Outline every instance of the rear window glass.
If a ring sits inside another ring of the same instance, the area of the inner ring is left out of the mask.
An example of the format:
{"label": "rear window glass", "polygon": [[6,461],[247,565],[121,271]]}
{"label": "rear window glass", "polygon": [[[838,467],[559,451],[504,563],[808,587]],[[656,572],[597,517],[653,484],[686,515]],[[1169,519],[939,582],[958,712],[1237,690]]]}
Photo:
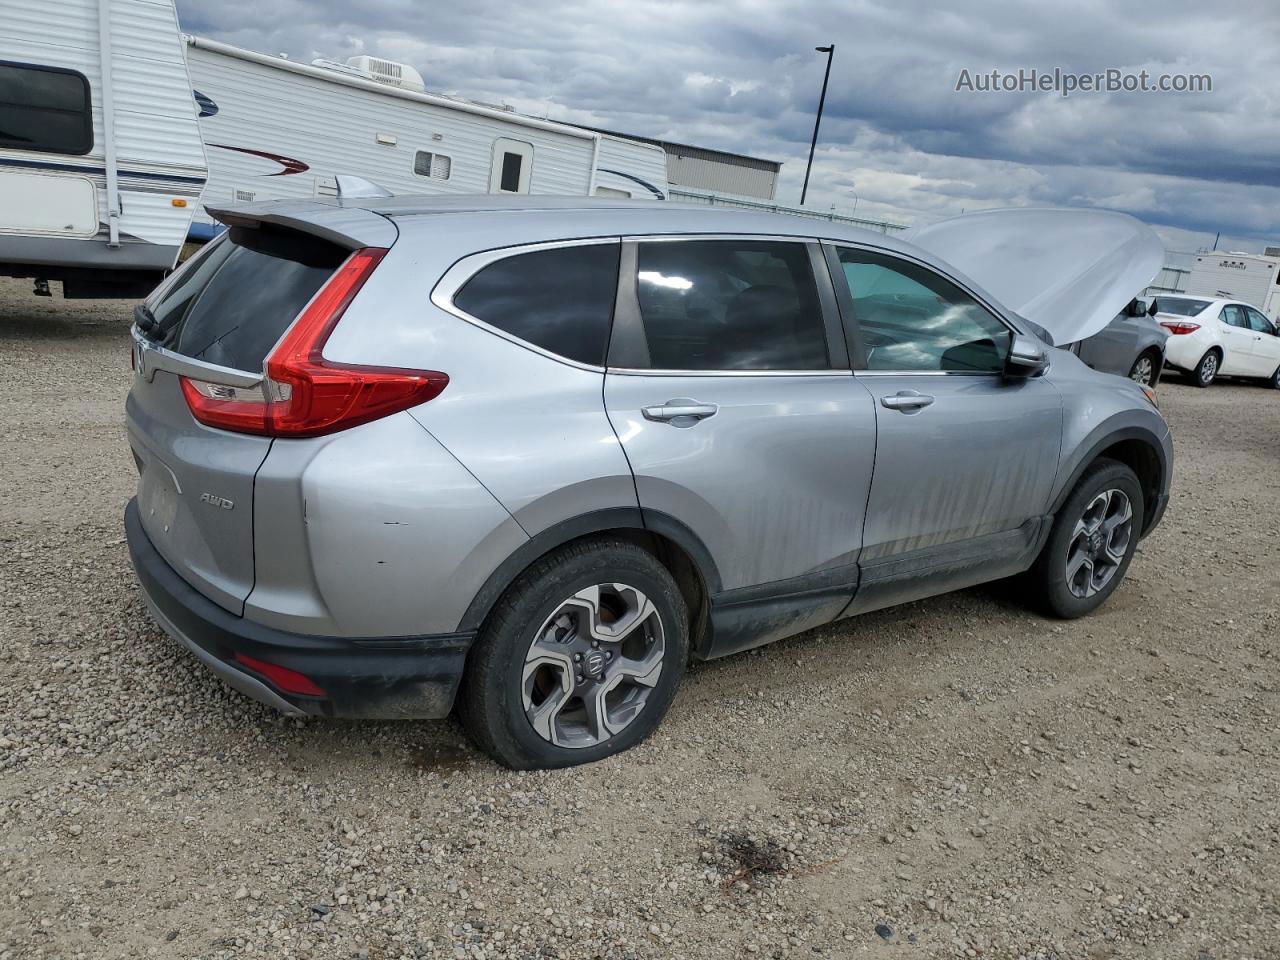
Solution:
{"label": "rear window glass", "polygon": [[346,251],[330,243],[301,234],[234,228],[212,248],[188,265],[148,308],[153,315],[151,335],[161,346],[194,359],[247,371],[261,371],[268,353],[296,317],[348,255]]}
{"label": "rear window glass", "polygon": [[459,309],[489,325],[567,359],[598,366],[604,363],[615,299],[620,246],[614,243],[562,247],[513,255],[482,268],[455,296],[452,303]]}
{"label": "rear window glass", "polygon": [[1161,296],[1155,299],[1158,312],[1189,317],[1195,316],[1204,310],[1209,305],[1210,301],[1187,298]]}

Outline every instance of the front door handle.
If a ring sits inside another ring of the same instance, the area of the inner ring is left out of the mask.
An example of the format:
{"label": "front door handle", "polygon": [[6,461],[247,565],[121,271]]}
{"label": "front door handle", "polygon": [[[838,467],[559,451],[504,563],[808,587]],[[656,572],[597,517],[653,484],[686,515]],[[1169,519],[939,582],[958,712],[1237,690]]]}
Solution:
{"label": "front door handle", "polygon": [[884,396],[880,399],[881,405],[889,409],[896,410],[908,413],[914,413],[932,404],[935,398],[932,396],[921,394],[915,391],[907,390],[894,395]]}
{"label": "front door handle", "polygon": [[649,420],[668,423],[678,427],[690,426],[717,413],[718,405],[684,398],[670,399],[665,404],[645,406],[641,411],[644,417]]}

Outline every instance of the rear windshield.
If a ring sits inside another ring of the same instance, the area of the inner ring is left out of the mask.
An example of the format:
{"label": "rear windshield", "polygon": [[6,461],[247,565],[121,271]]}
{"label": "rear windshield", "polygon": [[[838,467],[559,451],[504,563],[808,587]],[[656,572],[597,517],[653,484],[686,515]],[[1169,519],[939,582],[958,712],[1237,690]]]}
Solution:
{"label": "rear windshield", "polygon": [[1157,311],[1168,314],[1190,317],[1196,316],[1208,306],[1210,301],[1186,298],[1164,296],[1156,298]]}
{"label": "rear windshield", "polygon": [[234,228],[176,276],[174,283],[143,309],[151,312],[143,331],[164,348],[198,360],[251,372],[261,371],[270,349],[348,254],[342,248],[305,234]]}

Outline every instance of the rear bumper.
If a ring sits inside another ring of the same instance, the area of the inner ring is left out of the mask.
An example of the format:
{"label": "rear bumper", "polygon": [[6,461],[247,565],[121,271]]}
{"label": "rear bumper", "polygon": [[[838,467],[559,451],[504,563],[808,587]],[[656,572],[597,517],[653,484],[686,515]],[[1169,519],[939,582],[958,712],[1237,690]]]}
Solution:
{"label": "rear bumper", "polygon": [[[131,500],[125,510],[125,530],[132,561],[147,604],[159,625],[231,687],[287,714],[360,718],[442,718],[450,713],[474,633],[462,633],[415,637],[352,639],[294,634],[270,628],[233,615],[200,594],[176,573],[154,548],[141,525],[135,500]],[[325,692],[323,696],[305,696],[280,689],[269,678],[236,662],[236,653],[300,673]]]}

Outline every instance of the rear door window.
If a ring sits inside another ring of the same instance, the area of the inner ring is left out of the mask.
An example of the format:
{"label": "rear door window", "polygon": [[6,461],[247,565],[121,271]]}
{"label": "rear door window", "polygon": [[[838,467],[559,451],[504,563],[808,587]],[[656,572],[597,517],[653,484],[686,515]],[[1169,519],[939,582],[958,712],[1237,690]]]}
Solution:
{"label": "rear door window", "polygon": [[830,365],[824,322],[808,250],[802,241],[681,240],[638,243],[636,289],[651,370],[743,371],[827,369]]}
{"label": "rear door window", "polygon": [[452,299],[455,307],[486,324],[561,357],[595,366],[603,366],[611,325],[616,292],[620,245],[615,242],[558,247],[517,254],[500,259],[479,270]]}
{"label": "rear door window", "polygon": [[90,152],[94,143],[89,82],[82,73],[67,69],[0,61],[0,148],[82,156]]}
{"label": "rear door window", "polygon": [[349,252],[330,243],[301,233],[233,228],[178,275],[147,306],[151,313],[151,336],[160,346],[194,359],[250,372],[260,371],[273,346],[338,267],[346,260]]}

